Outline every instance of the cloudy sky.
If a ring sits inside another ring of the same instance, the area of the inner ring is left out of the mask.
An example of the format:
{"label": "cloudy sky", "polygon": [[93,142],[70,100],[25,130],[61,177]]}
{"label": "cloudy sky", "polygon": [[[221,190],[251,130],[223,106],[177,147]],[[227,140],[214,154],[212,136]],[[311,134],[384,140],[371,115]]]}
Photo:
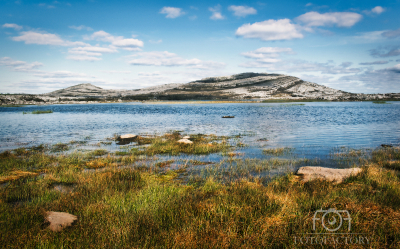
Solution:
{"label": "cloudy sky", "polygon": [[135,89],[170,83],[184,83],[210,76],[222,76],[246,72],[281,73],[296,76],[308,81],[351,92],[370,93],[400,92],[400,0],[380,1],[296,1],[292,0],[272,1],[148,1],[123,1],[87,0],[73,1],[0,0],[0,93],[43,93],[82,83],[90,83],[108,89]]}

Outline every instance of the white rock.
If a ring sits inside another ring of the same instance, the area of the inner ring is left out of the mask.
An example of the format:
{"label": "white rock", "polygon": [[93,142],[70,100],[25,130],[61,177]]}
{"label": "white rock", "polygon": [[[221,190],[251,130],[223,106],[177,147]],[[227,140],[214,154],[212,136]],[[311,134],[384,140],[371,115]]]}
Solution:
{"label": "white rock", "polygon": [[129,134],[124,134],[126,135],[122,135],[121,134],[120,139],[133,139],[137,137],[137,135]]}
{"label": "white rock", "polygon": [[183,139],[190,139],[190,136],[184,136]]}
{"label": "white rock", "polygon": [[299,168],[299,169],[296,174],[301,176],[304,183],[305,182],[306,182],[316,179],[331,181],[338,183],[342,182],[345,178],[347,178],[351,175],[355,175],[359,174],[362,170],[361,168],[336,169],[331,168],[327,168],[315,166],[307,166]]}
{"label": "white rock", "polygon": [[177,141],[179,143],[189,144],[193,144],[193,142],[187,139],[183,138]]}
{"label": "white rock", "polygon": [[77,220],[77,216],[68,213],[62,212],[56,212],[50,211],[46,213],[46,220],[51,223],[50,224],[48,228],[53,231],[57,231],[56,232],[63,230],[66,227],[71,226],[74,221]]}

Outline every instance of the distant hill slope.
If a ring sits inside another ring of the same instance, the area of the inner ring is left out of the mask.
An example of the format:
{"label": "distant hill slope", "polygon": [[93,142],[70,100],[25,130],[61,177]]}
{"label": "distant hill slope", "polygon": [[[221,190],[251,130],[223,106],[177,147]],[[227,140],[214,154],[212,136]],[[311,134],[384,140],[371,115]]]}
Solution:
{"label": "distant hill slope", "polygon": [[280,74],[254,73],[243,73],[224,77],[211,77],[183,84],[167,84],[135,90],[109,90],[98,87],[91,84],[81,84],[62,89],[45,94],[36,95],[28,97],[23,95],[10,97],[11,96],[0,96],[0,101],[2,105],[7,104],[19,104],[28,103],[32,104],[44,102],[51,103],[55,102],[64,103],[74,103],[84,101],[95,101],[104,99],[111,100],[191,100],[220,100],[228,99],[232,100],[249,99],[308,99],[331,100],[364,100],[387,99],[400,99],[400,94],[356,94],[334,89],[321,85],[301,80],[297,77]]}

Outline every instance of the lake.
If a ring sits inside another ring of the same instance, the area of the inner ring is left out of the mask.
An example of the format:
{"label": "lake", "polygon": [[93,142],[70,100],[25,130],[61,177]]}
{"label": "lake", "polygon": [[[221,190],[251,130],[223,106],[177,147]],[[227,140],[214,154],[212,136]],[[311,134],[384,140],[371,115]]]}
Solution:
{"label": "lake", "polygon": [[[400,102],[387,102],[387,104],[377,104],[370,102],[315,102],[293,103],[232,103],[214,104],[194,103],[168,104],[132,102],[132,103],[92,104],[58,105],[14,107],[6,107],[0,108],[1,121],[0,142],[0,151],[43,144],[67,143],[73,140],[78,141],[85,140],[89,143],[82,148],[98,147],[100,142],[117,134],[161,134],[176,130],[180,131],[184,134],[211,134],[233,136],[241,135],[240,141],[249,146],[240,149],[245,157],[262,157],[262,149],[282,147],[292,147],[296,156],[327,160],[334,149],[347,148],[360,149],[375,148],[383,144],[400,145]],[[54,112],[49,114],[22,114],[36,110],[49,110]],[[110,144],[101,146],[111,151],[121,149],[113,142]],[[222,118],[222,116],[233,116],[236,118]]]}

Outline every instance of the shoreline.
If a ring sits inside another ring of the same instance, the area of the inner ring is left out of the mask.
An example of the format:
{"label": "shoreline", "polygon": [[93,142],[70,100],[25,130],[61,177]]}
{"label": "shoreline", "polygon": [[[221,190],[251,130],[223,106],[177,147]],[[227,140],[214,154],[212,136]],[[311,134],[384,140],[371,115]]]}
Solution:
{"label": "shoreline", "polygon": [[[110,153],[101,149],[82,153],[62,154],[67,147],[60,145],[30,147],[0,153],[0,222],[8,225],[0,227],[1,234],[0,244],[19,247],[128,247],[152,248],[157,247],[171,248],[176,247],[271,247],[282,246],[294,248],[308,246],[310,237],[325,231],[321,223],[317,224],[317,231],[313,230],[313,216],[319,209],[324,210],[331,208],[348,211],[351,216],[351,233],[347,232],[348,224],[341,229],[350,237],[354,234],[364,234],[363,245],[374,247],[396,247],[400,241],[400,236],[397,230],[400,218],[400,181],[398,171],[400,167],[400,148],[377,148],[370,152],[371,158],[366,160],[356,150],[337,154],[338,159],[359,158],[362,171],[359,175],[350,177],[341,183],[317,180],[302,182],[298,176],[287,170],[288,161],[275,159],[258,160],[252,159],[241,160],[234,152],[234,147],[227,146],[226,138],[209,135],[188,135],[194,144],[181,144],[176,141],[183,138],[178,132],[154,137],[136,137],[134,142],[141,145],[139,149],[131,149],[117,153]],[[77,220],[69,227],[60,232],[54,232],[47,228],[45,215],[47,211],[64,212],[77,216]],[[225,155],[224,164],[187,160],[179,164],[176,160],[159,157],[176,153],[194,154],[221,153]],[[332,244],[339,235],[330,232],[328,240],[321,240],[317,244],[347,249],[348,243]],[[282,169],[284,174],[273,177],[267,181],[260,173]],[[281,150],[272,150],[267,153],[276,153],[278,159]]]}

